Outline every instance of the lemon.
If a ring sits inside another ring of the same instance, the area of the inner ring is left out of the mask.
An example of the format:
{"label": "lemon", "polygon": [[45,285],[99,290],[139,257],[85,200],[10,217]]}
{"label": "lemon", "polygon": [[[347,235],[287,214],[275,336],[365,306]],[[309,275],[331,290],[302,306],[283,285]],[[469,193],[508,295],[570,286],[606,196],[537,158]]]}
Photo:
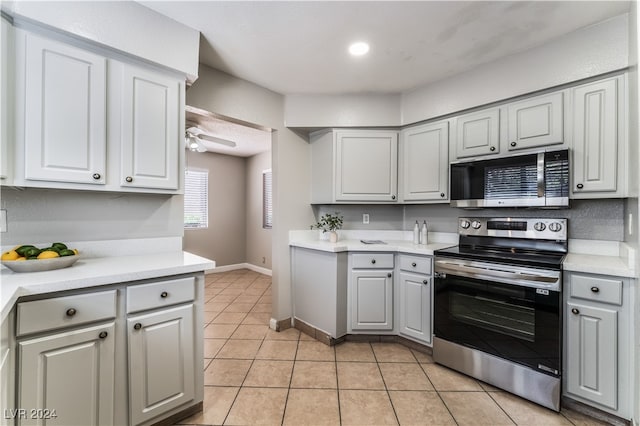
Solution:
{"label": "lemon", "polygon": [[10,261],[18,259],[19,255],[15,250],[11,250],[7,252],[6,252],[1,255],[1,260],[5,260]]}
{"label": "lemon", "polygon": [[15,260],[18,261],[23,261],[27,259],[24,257],[19,257]]}
{"label": "lemon", "polygon": [[76,249],[72,249],[72,250],[75,254],[76,255],[80,254],[78,253],[80,252]]}
{"label": "lemon", "polygon": [[42,251],[37,257],[37,259],[48,259],[60,257],[60,256],[57,252],[50,250],[44,250],[46,251]]}

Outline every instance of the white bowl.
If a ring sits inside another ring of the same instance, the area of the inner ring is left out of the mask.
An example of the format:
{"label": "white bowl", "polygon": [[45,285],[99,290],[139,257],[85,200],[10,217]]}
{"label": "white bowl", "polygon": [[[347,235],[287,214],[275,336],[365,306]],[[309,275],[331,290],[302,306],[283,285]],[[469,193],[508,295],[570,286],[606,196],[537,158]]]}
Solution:
{"label": "white bowl", "polygon": [[39,272],[65,268],[71,266],[79,259],[80,255],[73,255],[71,256],[66,256],[48,259],[36,259],[17,261],[2,261],[2,264],[14,272]]}

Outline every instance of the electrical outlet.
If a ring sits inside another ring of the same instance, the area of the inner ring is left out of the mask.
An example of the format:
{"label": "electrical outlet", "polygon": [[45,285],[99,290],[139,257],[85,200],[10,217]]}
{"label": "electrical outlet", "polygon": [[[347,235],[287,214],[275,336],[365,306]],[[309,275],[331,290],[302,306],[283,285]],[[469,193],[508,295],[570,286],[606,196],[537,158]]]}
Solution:
{"label": "electrical outlet", "polygon": [[3,232],[7,232],[7,212],[5,209],[1,209],[3,210],[0,210],[0,232],[5,233]]}
{"label": "electrical outlet", "polygon": [[362,217],[363,217],[363,224],[369,224],[369,214],[365,213],[364,213]]}

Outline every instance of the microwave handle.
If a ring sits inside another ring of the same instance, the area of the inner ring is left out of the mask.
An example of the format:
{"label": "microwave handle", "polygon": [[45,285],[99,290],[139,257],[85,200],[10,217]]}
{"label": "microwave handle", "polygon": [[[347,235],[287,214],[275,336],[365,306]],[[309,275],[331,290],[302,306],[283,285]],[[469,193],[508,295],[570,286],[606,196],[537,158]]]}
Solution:
{"label": "microwave handle", "polygon": [[541,198],[545,197],[545,153],[540,151],[537,155],[537,198]]}

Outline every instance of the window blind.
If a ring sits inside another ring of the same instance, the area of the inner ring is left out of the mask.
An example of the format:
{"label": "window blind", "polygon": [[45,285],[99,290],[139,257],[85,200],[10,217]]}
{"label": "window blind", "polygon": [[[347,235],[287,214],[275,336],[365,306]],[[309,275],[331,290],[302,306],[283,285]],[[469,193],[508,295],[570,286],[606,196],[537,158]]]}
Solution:
{"label": "window blind", "polygon": [[185,172],[184,211],[184,227],[188,229],[208,228],[208,172],[199,170],[187,169]]}
{"label": "window blind", "polygon": [[273,215],[272,206],[272,170],[267,170],[263,172],[263,176],[262,180],[263,184],[263,228],[272,228]]}

